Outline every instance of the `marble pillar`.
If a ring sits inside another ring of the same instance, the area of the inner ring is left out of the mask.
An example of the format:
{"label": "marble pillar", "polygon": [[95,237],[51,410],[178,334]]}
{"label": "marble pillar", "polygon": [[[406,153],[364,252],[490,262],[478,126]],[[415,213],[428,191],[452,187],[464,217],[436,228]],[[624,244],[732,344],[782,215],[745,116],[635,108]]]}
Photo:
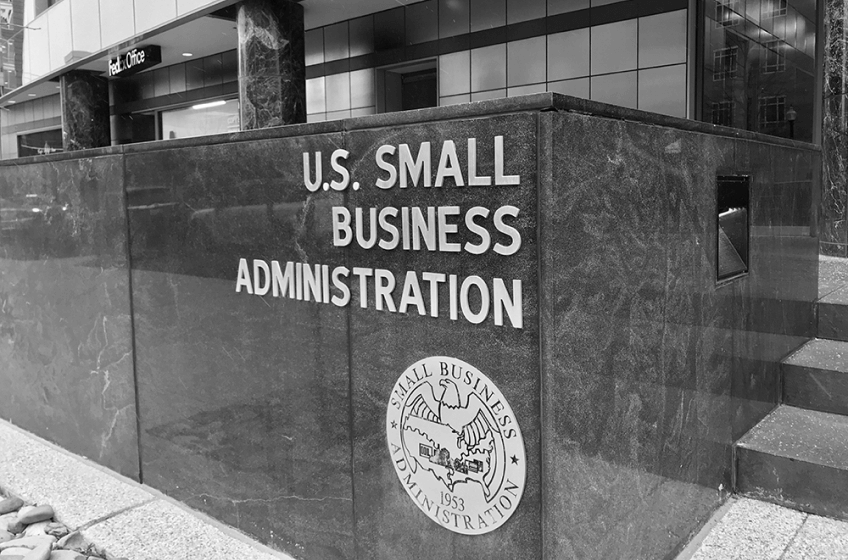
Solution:
{"label": "marble pillar", "polygon": [[104,78],[86,71],[70,71],[61,76],[61,92],[63,139],[64,151],[70,151],[107,146],[110,146],[110,126],[108,81]]}
{"label": "marble pillar", "polygon": [[245,0],[239,4],[238,16],[239,93],[241,125],[243,131],[306,122],[304,32],[304,18],[302,5],[286,0]]}
{"label": "marble pillar", "polygon": [[824,19],[824,63],[823,136],[822,140],[823,160],[821,253],[828,255],[848,257],[848,193],[848,0],[826,0]]}

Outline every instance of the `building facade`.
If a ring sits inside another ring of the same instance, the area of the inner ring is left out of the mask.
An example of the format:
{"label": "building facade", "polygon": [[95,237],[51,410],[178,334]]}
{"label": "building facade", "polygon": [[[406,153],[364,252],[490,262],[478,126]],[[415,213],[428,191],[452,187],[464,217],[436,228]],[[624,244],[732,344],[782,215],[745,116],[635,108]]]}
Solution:
{"label": "building facade", "polygon": [[[626,0],[614,3],[607,0],[432,0],[398,3],[379,0],[344,5],[320,0],[301,1],[303,24],[281,15],[298,48],[285,52],[283,64],[302,72],[303,85],[296,88],[308,122],[508,97],[548,91],[669,115],[811,141],[820,133],[820,94],[816,54],[820,13],[814,0]],[[262,48],[248,51],[246,34],[257,28],[258,18],[238,27],[239,10],[257,2],[182,0],[75,0],[47,1],[3,0],[8,20],[3,27],[3,94],[0,98],[0,153],[4,159],[61,150],[63,122],[66,140],[74,134],[71,116],[62,119],[61,79],[65,74],[84,75],[103,85],[97,99],[87,99],[109,113],[110,125],[94,145],[128,143],[245,130],[238,84]],[[158,61],[110,74],[109,62],[147,45],[158,47]],[[258,114],[281,113],[280,104],[265,96]],[[282,124],[288,120],[273,116],[265,124]],[[246,60],[239,67],[239,37]],[[66,92],[66,107],[76,103]],[[279,2],[269,6],[282,14]]]}

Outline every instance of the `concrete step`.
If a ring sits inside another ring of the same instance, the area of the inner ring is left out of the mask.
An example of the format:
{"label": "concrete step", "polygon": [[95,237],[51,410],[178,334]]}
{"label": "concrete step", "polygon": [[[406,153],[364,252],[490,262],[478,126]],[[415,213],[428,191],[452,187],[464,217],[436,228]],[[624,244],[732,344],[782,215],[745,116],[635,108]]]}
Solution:
{"label": "concrete step", "polygon": [[801,511],[848,520],[848,417],[840,415],[781,405],[734,445],[736,474],[735,489],[740,494],[794,508]]}
{"label": "concrete step", "polygon": [[781,365],[783,380],[783,404],[814,410],[848,415],[848,342],[822,339],[814,339],[809,341],[783,361]]}
{"label": "concrete step", "polygon": [[835,340],[848,341],[848,286],[844,286],[824,296],[817,302],[818,312],[818,337]]}

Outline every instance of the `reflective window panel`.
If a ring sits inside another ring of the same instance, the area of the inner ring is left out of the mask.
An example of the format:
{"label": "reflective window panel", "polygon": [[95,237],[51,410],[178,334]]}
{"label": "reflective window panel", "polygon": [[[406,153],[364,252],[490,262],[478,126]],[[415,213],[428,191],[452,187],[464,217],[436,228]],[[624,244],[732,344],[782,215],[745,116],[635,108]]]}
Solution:
{"label": "reflective window panel", "polygon": [[239,105],[237,99],[233,99],[198,103],[190,107],[161,112],[161,129],[162,139],[182,138],[215,134],[237,132],[239,128]]}
{"label": "reflective window panel", "polygon": [[702,81],[703,87],[700,117],[703,121],[812,142],[815,101],[815,52],[817,9],[814,0],[706,0],[702,25],[704,33]]}

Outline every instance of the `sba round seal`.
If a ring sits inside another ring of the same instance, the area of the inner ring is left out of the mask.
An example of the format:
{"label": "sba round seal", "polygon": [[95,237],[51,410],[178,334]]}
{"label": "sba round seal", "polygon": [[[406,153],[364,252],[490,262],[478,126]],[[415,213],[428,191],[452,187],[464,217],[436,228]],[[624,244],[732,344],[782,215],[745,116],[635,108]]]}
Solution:
{"label": "sba round seal", "polygon": [[399,378],[392,391],[387,412],[386,430],[390,456],[401,483],[416,505],[435,522],[457,533],[476,535],[487,533],[503,525],[517,509],[525,487],[526,467],[524,444],[515,415],[503,395],[487,376],[466,362],[451,357],[428,357],[413,364]]}

